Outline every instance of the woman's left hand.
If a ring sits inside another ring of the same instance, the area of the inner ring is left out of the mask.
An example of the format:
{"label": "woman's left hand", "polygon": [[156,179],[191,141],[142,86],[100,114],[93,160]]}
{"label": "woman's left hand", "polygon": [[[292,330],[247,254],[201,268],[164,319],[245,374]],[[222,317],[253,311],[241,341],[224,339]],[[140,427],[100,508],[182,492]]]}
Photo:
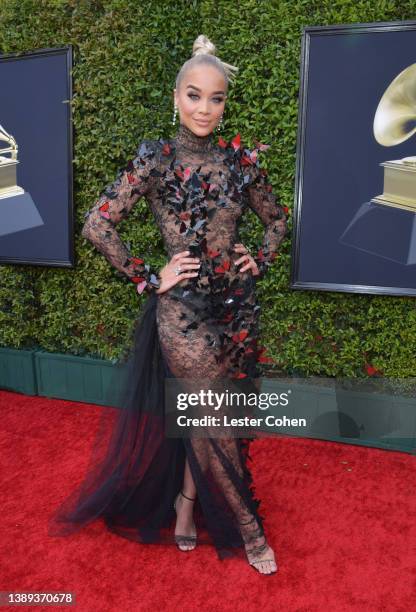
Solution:
{"label": "woman's left hand", "polygon": [[243,272],[251,269],[253,276],[259,276],[260,272],[257,265],[255,261],[248,251],[248,249],[241,243],[234,243],[234,250],[239,253],[243,253],[243,256],[234,262],[236,266],[244,262],[245,264],[239,270],[239,272]]}

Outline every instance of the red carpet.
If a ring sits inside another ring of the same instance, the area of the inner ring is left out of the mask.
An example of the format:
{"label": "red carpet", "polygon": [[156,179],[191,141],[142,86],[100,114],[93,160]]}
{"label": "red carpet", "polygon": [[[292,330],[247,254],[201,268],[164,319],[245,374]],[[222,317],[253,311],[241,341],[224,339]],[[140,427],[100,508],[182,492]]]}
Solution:
{"label": "red carpet", "polygon": [[[212,547],[202,546],[189,553],[157,545],[140,545],[110,534],[99,521],[69,539],[47,537],[47,519],[51,511],[77,483],[87,462],[100,407],[0,391],[0,407],[2,416],[1,445],[1,591],[75,591],[78,610],[82,612],[177,610],[225,610],[305,612],[326,611],[408,611],[414,608],[416,592],[416,528],[415,457],[407,454],[323,441],[283,438],[257,440],[252,444],[250,465],[265,521],[266,534],[277,555],[280,568],[276,575],[262,576],[242,560],[219,561]],[[51,606],[25,607],[1,609],[52,610]]]}

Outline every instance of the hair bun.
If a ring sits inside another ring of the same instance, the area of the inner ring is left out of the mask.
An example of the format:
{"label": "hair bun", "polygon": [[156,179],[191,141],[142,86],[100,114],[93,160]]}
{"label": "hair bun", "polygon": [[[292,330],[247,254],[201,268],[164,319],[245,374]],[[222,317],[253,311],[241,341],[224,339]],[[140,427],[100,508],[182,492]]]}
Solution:
{"label": "hair bun", "polygon": [[214,44],[204,35],[200,34],[195,40],[193,46],[193,51],[192,56],[204,54],[213,55],[215,56],[216,48]]}

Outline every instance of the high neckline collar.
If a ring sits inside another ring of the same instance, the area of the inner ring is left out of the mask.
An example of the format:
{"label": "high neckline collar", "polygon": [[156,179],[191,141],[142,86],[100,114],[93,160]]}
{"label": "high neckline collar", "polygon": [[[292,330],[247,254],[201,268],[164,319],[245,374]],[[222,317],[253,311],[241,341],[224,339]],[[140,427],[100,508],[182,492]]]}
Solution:
{"label": "high neckline collar", "polygon": [[202,152],[209,151],[213,148],[214,144],[213,139],[213,132],[211,132],[205,136],[198,136],[184,124],[180,123],[177,132],[175,136],[176,141],[180,144],[186,148],[195,152]]}

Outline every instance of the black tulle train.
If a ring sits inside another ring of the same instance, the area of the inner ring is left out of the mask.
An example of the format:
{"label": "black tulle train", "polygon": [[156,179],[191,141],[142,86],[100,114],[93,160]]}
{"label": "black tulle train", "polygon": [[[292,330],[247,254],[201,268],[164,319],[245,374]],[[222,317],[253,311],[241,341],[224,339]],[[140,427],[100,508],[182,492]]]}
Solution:
{"label": "black tulle train", "polygon": [[119,409],[103,407],[86,474],[78,488],[71,493],[51,515],[47,529],[50,536],[70,535],[96,519],[102,519],[111,531],[121,536],[143,543],[176,545],[174,540],[175,514],[173,502],[183,483],[186,456],[198,491],[194,510],[194,518],[198,536],[198,544],[209,544],[214,546],[220,559],[231,556],[245,556],[245,544],[250,544],[253,551],[265,549],[263,518],[258,512],[260,501],[254,497],[254,488],[250,471],[248,467],[250,438],[170,438],[165,435],[164,397],[166,377],[173,377],[163,357],[159,340],[156,317],[157,295],[153,292],[147,300],[133,330],[133,340],[128,357],[124,360],[122,372],[117,373],[123,380]]}

